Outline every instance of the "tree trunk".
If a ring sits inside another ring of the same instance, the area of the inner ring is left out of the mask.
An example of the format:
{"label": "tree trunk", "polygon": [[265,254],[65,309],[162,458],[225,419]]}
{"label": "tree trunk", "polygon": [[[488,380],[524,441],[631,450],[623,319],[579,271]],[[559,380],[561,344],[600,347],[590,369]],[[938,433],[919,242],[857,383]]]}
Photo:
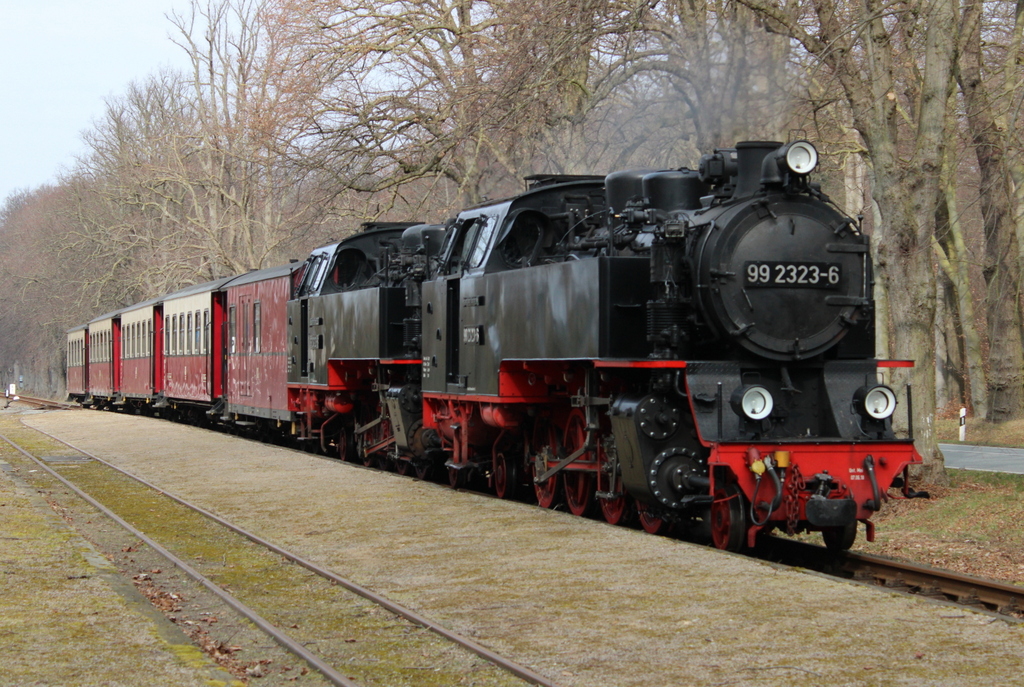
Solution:
{"label": "tree trunk", "polygon": [[986,283],[986,299],[989,346],[989,373],[988,377],[989,409],[986,418],[995,423],[1021,417],[1024,392],[1021,372],[1024,367],[1024,353],[1022,349],[1019,301],[1020,278],[1012,193],[1010,187],[1010,175],[1005,163],[1004,126],[997,121],[982,73],[981,17],[982,5],[981,0],[973,0],[967,4],[964,19],[966,38],[962,49],[958,74],[958,80],[967,112],[967,119],[980,171],[980,196],[985,238],[985,260],[983,272]]}

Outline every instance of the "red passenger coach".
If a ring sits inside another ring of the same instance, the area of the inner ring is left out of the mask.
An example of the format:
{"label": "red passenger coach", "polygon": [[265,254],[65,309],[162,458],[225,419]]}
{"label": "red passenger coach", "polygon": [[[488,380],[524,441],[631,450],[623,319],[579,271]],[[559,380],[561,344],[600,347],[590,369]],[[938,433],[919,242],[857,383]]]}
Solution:
{"label": "red passenger coach", "polygon": [[67,332],[67,391],[70,400],[81,402],[85,399],[88,393],[88,328],[86,324],[72,329]]}
{"label": "red passenger coach", "polygon": [[163,396],[170,402],[183,402],[209,405],[222,394],[223,382],[220,352],[224,311],[222,286],[230,281],[230,277],[193,286],[165,297],[163,303],[163,363],[164,375]]}
{"label": "red passenger coach", "polygon": [[119,391],[121,343],[120,310],[100,317],[88,324],[88,363],[89,397],[85,400],[99,406],[117,402]]}
{"label": "red passenger coach", "polygon": [[134,306],[121,312],[121,378],[120,389],[123,399],[151,401],[162,388],[162,342],[158,336],[162,327],[162,306],[161,299],[154,299]]}
{"label": "red passenger coach", "polygon": [[225,345],[225,415],[237,422],[248,422],[239,416],[291,422],[295,415],[288,409],[287,378],[289,344],[288,337],[287,304],[292,286],[292,274],[299,265],[288,265],[251,272],[236,278],[225,285],[227,334]]}

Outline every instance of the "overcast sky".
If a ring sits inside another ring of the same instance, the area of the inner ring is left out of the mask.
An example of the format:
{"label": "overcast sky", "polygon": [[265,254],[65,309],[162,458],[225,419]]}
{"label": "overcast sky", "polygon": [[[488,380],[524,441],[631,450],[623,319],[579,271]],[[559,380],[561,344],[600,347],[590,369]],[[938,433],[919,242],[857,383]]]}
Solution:
{"label": "overcast sky", "polygon": [[140,81],[164,67],[185,68],[185,53],[169,39],[173,27],[166,17],[173,9],[185,14],[189,0],[0,0],[0,200],[0,204],[15,190],[30,189],[54,181],[59,170],[72,166],[76,154],[83,153],[82,132],[103,115],[105,98],[122,95],[131,81]]}

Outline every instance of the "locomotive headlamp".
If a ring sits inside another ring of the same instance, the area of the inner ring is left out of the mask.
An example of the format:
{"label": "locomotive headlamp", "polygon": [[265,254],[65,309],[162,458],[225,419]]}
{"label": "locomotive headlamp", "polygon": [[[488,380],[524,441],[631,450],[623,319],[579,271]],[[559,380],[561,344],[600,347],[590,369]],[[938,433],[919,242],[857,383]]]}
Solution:
{"label": "locomotive headlamp", "polygon": [[786,165],[791,172],[800,175],[805,175],[810,173],[816,168],[818,161],[818,154],[814,146],[810,143],[806,141],[797,141],[787,146],[785,154],[785,161]]}
{"label": "locomotive headlamp", "polygon": [[892,389],[884,385],[878,385],[871,387],[862,387],[855,392],[853,402],[855,411],[866,417],[876,420],[883,420],[890,417],[895,410],[897,403],[896,396]]}
{"label": "locomotive headlamp", "polygon": [[737,388],[729,401],[735,413],[751,420],[762,420],[768,417],[773,410],[774,402],[772,395],[765,387],[758,385],[750,385]]}

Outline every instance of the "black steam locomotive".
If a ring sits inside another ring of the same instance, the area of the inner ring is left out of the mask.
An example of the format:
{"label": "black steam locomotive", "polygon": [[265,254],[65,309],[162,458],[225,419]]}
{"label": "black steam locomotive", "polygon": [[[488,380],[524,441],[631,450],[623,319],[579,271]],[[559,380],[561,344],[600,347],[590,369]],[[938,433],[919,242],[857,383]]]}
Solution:
{"label": "black steam locomotive", "polygon": [[345,241],[313,252],[302,269],[289,304],[288,402],[301,438],[316,438],[344,458],[425,475],[443,469],[454,486],[482,477],[501,498],[531,492],[543,507],[564,503],[577,515],[596,509],[612,524],[636,517],[652,533],[673,525],[710,537],[717,547],[735,550],[752,543],[759,532],[817,530],[834,549],[851,546],[860,520],[874,536],[870,519],[891,487],[905,485],[908,466],[921,462],[910,439],[897,439],[890,424],[898,392],[879,382],[879,368],[911,365],[905,361],[878,361],[874,355],[872,276],[868,237],[810,181],[818,153],[806,140],[788,144],[748,142],[701,157],[698,170],[629,170],[605,176],[534,176],[522,196],[467,209],[445,225],[378,225]]}

